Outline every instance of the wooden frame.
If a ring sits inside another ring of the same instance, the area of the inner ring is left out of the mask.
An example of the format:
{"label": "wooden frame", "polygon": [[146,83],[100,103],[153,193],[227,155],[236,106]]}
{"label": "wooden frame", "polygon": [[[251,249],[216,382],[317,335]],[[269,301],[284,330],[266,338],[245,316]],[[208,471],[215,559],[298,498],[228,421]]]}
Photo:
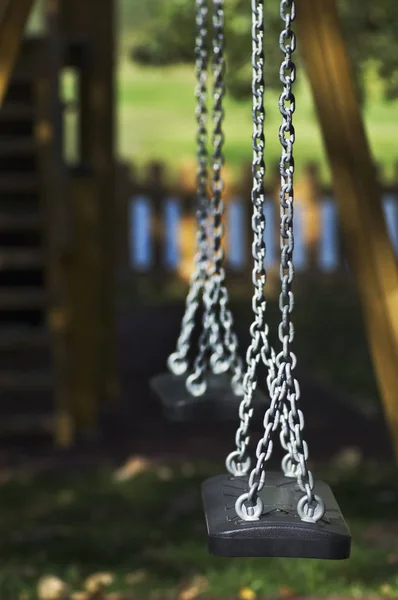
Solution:
{"label": "wooden frame", "polygon": [[381,194],[377,178],[377,174],[364,127],[337,8],[335,0],[301,0],[298,9],[299,43],[305,59],[306,71],[310,81],[325,145],[333,175],[333,184],[339,208],[345,244],[352,270],[355,275],[364,316],[368,339],[386,416],[398,460],[398,271],[393,249],[388,236],[381,203]]}
{"label": "wooden frame", "polygon": [[0,3],[0,107],[5,95],[11,75],[13,71],[23,37],[24,32],[27,21],[35,0],[2,0]]}
{"label": "wooden frame", "polygon": [[70,213],[68,213],[68,180],[63,158],[62,113],[59,90],[59,72],[62,61],[62,42],[59,29],[59,5],[57,0],[48,0],[46,14],[48,33],[45,39],[45,51],[42,56],[46,66],[45,73],[40,75],[36,83],[36,136],[39,146],[39,164],[43,194],[43,210],[45,218],[46,278],[48,299],[48,322],[51,338],[54,382],[55,424],[54,436],[56,444],[61,447],[69,446],[73,441],[75,425],[71,402],[72,397],[69,334],[71,316],[66,266],[71,249]]}
{"label": "wooden frame", "polygon": [[[47,0],[48,35],[46,56],[48,73],[39,76],[37,87],[38,111],[37,137],[40,143],[41,166],[46,188],[48,277],[51,300],[49,319],[52,332],[57,382],[57,440],[62,446],[71,442],[74,426],[94,428],[98,400],[117,395],[114,336],[114,224],[115,172],[114,149],[114,37],[113,0]],[[339,205],[347,252],[356,277],[372,355],[387,418],[398,459],[398,272],[395,256],[386,230],[376,172],[362,120],[335,0],[302,0],[297,6],[300,41],[333,175],[335,194]],[[65,60],[63,40],[81,37],[86,40],[91,53],[81,81],[82,142],[81,147],[84,169],[70,179],[62,162],[62,116],[58,88],[59,71]],[[26,22],[35,0],[0,0],[0,105],[17,57]],[[84,283],[87,302],[80,302],[78,291]],[[73,194],[73,202],[68,203],[68,190]],[[79,399],[72,407],[71,398]],[[91,367],[83,368],[87,360]]]}

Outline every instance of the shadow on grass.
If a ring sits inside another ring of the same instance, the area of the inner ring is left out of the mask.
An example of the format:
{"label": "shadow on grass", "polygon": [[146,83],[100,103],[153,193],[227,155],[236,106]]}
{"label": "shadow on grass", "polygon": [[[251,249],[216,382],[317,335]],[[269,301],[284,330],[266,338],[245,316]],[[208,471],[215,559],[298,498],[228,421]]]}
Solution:
{"label": "shadow on grass", "polygon": [[[0,589],[3,595],[22,593],[33,594],[35,583],[42,574],[53,573],[67,581],[73,587],[79,590],[85,577],[91,573],[106,570],[114,575],[113,591],[143,595],[174,592],[182,581],[196,574],[202,574],[208,582],[208,594],[224,596],[237,593],[241,586],[249,586],[260,595],[277,595],[282,584],[298,594],[326,595],[377,594],[383,585],[398,595],[398,557],[393,555],[398,547],[398,478],[395,470],[376,466],[352,474],[329,473],[333,489],[352,530],[354,541],[351,561],[336,562],[283,559],[222,559],[210,556],[206,548],[206,530],[201,506],[200,489],[201,480],[219,470],[201,467],[192,475],[184,477],[180,467],[149,470],[129,480],[116,482],[110,469],[78,475],[47,475],[10,481],[2,486],[0,497],[1,519],[0,525],[2,566],[0,570]],[[144,573],[141,581],[131,584],[131,573]],[[366,536],[377,523],[382,529],[373,531],[371,541]],[[396,530],[390,541],[385,533],[393,534],[394,526]]]}

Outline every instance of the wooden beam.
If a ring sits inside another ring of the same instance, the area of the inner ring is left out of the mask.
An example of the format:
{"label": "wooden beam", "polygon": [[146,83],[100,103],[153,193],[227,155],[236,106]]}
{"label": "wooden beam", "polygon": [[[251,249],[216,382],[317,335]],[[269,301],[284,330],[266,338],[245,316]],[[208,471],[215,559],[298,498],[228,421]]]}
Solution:
{"label": "wooden beam", "polygon": [[59,17],[57,0],[46,0],[46,14],[48,29],[48,34],[45,39],[45,50],[46,70],[35,82],[36,102],[36,136],[38,144],[43,208],[45,220],[46,279],[50,300],[48,312],[48,322],[51,336],[52,358],[55,386],[54,393],[55,415],[55,444],[60,447],[67,447],[73,442],[74,432],[74,423],[71,402],[69,332],[71,319],[66,265],[70,248],[70,229],[68,225],[68,184],[63,157],[63,137],[62,112],[59,91],[59,71],[61,63],[62,50],[58,26]]}
{"label": "wooden beam", "polygon": [[116,373],[115,332],[115,229],[116,201],[114,136],[115,132],[115,116],[114,112],[115,100],[115,0],[61,0],[61,19],[64,35],[85,39],[89,48],[89,58],[81,74],[81,102],[80,111],[82,134],[82,161],[91,171],[97,191],[97,200],[99,207],[99,225],[101,229],[100,243],[98,248],[101,258],[101,285],[99,297],[101,312],[98,324],[100,331],[101,363],[100,375],[102,380],[100,386],[102,397],[111,399],[118,396],[118,381]]}
{"label": "wooden beam", "polygon": [[90,437],[97,434],[98,401],[101,391],[100,373],[103,366],[100,361],[101,357],[101,332],[98,324],[101,318],[101,308],[98,301],[101,289],[101,256],[98,250],[100,243],[100,213],[98,199],[98,190],[95,180],[90,173],[85,174],[78,172],[71,174],[71,190],[70,201],[73,206],[74,222],[74,255],[69,269],[70,307],[71,320],[70,325],[69,350],[74,355],[70,357],[71,388],[74,419],[78,432]]}
{"label": "wooden beam", "polygon": [[18,55],[27,22],[35,0],[10,0],[7,2],[4,1],[0,3],[0,107],[4,99],[8,86]]}
{"label": "wooden beam", "polygon": [[333,176],[333,187],[338,204],[347,253],[356,280],[363,311],[370,349],[387,420],[398,461],[398,273],[396,259],[388,236],[381,203],[381,193],[361,114],[352,71],[344,42],[343,34],[335,0],[301,0],[297,11],[299,47],[303,55]]}

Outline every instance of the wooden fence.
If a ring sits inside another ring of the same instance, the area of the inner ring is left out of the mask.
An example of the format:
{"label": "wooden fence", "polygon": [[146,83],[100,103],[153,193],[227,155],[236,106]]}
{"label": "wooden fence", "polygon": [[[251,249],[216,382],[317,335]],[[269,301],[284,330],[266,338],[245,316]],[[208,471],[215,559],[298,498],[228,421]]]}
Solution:
{"label": "wooden fence", "polygon": [[[120,166],[118,180],[120,200],[117,237],[118,243],[119,279],[136,281],[143,277],[151,282],[157,289],[164,288],[173,282],[188,279],[192,268],[192,261],[195,248],[195,168],[190,164],[182,169],[177,184],[167,184],[166,169],[161,163],[150,163],[143,172],[144,176],[138,179],[134,168],[124,165]],[[331,187],[321,184],[316,164],[308,164],[295,184],[295,246],[294,259],[296,271],[316,273],[324,276],[350,272],[345,260],[340,233],[338,212]],[[251,180],[251,165],[242,168],[241,177],[232,179],[230,171],[225,172],[226,185],[224,194],[225,212],[225,264],[230,281],[246,280],[251,270],[251,205],[250,200]],[[266,263],[271,273],[278,273],[279,247],[279,172],[276,166],[268,174],[266,190],[265,214],[267,223],[265,238],[267,250]],[[390,238],[396,253],[398,253],[398,184],[383,185],[383,205]]]}

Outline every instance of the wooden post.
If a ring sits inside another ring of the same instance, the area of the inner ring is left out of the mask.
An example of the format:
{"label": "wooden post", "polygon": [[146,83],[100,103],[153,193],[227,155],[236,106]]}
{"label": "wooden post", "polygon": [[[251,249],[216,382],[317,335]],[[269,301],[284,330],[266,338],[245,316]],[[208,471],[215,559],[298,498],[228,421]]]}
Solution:
{"label": "wooden post", "polygon": [[304,57],[327,152],[332,169],[335,194],[339,207],[346,248],[356,279],[363,310],[369,343],[387,420],[398,460],[398,274],[396,260],[388,237],[381,204],[381,195],[369,146],[363,123],[335,0],[302,0],[297,11],[300,48]]}
{"label": "wooden post", "polygon": [[98,325],[101,317],[101,306],[98,301],[101,294],[101,242],[100,209],[98,201],[98,188],[94,179],[90,173],[76,171],[70,174],[70,199],[74,216],[75,230],[74,234],[73,259],[69,269],[70,301],[70,320],[69,347],[71,354],[71,383],[73,411],[76,426],[81,433],[91,436],[96,433],[98,404],[101,391],[101,331]]}
{"label": "wooden post", "polygon": [[66,204],[68,197],[68,186],[63,160],[63,147],[62,116],[59,91],[59,72],[61,61],[60,39],[58,26],[59,20],[59,6],[57,0],[47,0],[46,9],[48,32],[46,40],[47,47],[45,53],[47,68],[46,76],[41,74],[36,84],[36,137],[38,142],[40,171],[42,179],[43,198],[45,219],[46,275],[49,298],[48,320],[52,343],[53,366],[55,386],[54,392],[55,412],[55,441],[58,446],[65,447],[72,443],[74,432],[74,421],[71,409],[70,371],[68,338],[70,318],[66,272],[66,263],[68,259],[70,232],[68,225]]}
{"label": "wooden post", "polygon": [[116,277],[125,281],[129,279],[131,275],[130,254],[130,232],[129,228],[130,208],[130,201],[133,194],[139,191],[136,179],[136,171],[133,165],[125,163],[118,163],[116,175],[116,216],[115,220],[116,240],[116,260],[117,270]]}
{"label": "wooden post", "polygon": [[35,0],[3,0],[0,4],[0,106],[2,103],[7,90],[9,81],[16,62],[27,22]]}
{"label": "wooden post", "polygon": [[319,245],[321,233],[320,194],[319,176],[317,166],[314,162],[306,166],[301,180],[300,195],[299,199],[303,208],[305,220],[303,233],[304,241],[308,255],[308,269],[311,271],[316,271],[318,266],[318,261]]}
{"label": "wooden post", "polygon": [[114,25],[114,0],[61,0],[61,22],[64,35],[85,40],[89,48],[89,56],[81,78],[81,125],[82,129],[81,144],[82,161],[90,169],[97,189],[101,235],[101,243],[98,249],[100,254],[101,278],[100,294],[97,300],[101,308],[101,315],[99,319],[101,358],[101,381],[99,386],[102,398],[113,399],[119,395],[118,379],[116,373],[115,330],[115,200],[116,193],[115,178],[114,137]]}
{"label": "wooden post", "polygon": [[163,263],[164,259],[165,228],[164,225],[164,200],[167,195],[167,191],[165,183],[165,175],[163,163],[156,161],[148,165],[146,186],[151,204],[151,226],[152,248],[152,257],[151,278],[153,286],[153,290],[155,294],[162,292],[165,278],[165,271]]}
{"label": "wooden post", "polygon": [[253,259],[252,258],[252,244],[253,240],[252,221],[252,212],[253,212],[251,200],[251,196],[253,181],[252,165],[251,162],[243,165],[241,173],[241,186],[239,192],[239,194],[245,202],[245,214],[246,226],[245,237],[246,247],[244,251],[244,271],[242,279],[244,279],[245,285],[252,281],[250,273],[252,266]]}

